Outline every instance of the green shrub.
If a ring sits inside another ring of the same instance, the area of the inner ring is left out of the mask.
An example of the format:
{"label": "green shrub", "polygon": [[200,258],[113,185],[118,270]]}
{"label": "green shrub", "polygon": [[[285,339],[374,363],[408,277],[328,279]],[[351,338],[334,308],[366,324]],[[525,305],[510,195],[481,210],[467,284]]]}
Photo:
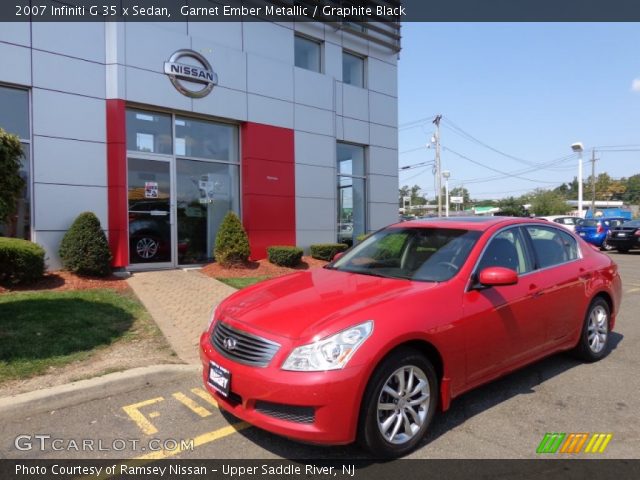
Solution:
{"label": "green shrub", "polygon": [[271,246],[267,248],[268,260],[273,264],[286,267],[293,267],[299,264],[303,255],[303,251],[301,248],[294,246]]}
{"label": "green shrub", "polygon": [[348,244],[338,243],[328,243],[326,244],[319,244],[311,245],[310,248],[311,256],[316,259],[331,261],[335,255],[337,253],[345,251],[348,247]]}
{"label": "green shrub", "polygon": [[239,218],[235,213],[230,211],[226,215],[221,224],[217,234],[215,243],[214,256],[217,262],[226,267],[234,264],[246,262],[249,258],[250,252],[250,247],[247,234]]}
{"label": "green shrub", "polygon": [[43,249],[38,245],[29,241],[15,238],[0,237],[0,283],[8,284],[27,283],[35,281],[43,276],[44,270],[44,259],[45,253]]}
{"label": "green shrub", "polygon": [[63,266],[66,270],[82,275],[107,276],[110,272],[111,253],[99,220],[93,212],[84,212],[78,216],[64,236],[59,251]]}

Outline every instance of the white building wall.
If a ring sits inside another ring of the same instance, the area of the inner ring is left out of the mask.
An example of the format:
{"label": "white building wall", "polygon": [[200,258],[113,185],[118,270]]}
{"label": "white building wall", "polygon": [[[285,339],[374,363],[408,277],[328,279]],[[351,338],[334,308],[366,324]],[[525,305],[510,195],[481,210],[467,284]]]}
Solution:
{"label": "white building wall", "polygon": [[[251,121],[295,130],[296,186],[296,232],[298,245],[306,247],[313,243],[334,241],[337,235],[336,140],[367,146],[368,170],[367,191],[369,231],[393,222],[397,219],[397,56],[394,52],[329,26],[316,23],[148,23],[91,23],[45,23],[0,25],[0,56],[13,68],[0,71],[0,82],[28,87],[32,93],[32,119],[34,206],[32,221],[35,240],[47,247],[50,268],[58,268],[57,243],[76,215],[85,210],[93,210],[107,230],[106,125],[105,98],[120,98],[132,103],[201,114],[240,122]],[[185,48],[196,50],[208,58],[219,77],[219,84],[206,98],[193,100],[178,93],[162,70],[164,63],[174,51]],[[294,32],[299,32],[323,41],[321,74],[294,67]],[[365,56],[366,89],[342,84],[342,49]]]}

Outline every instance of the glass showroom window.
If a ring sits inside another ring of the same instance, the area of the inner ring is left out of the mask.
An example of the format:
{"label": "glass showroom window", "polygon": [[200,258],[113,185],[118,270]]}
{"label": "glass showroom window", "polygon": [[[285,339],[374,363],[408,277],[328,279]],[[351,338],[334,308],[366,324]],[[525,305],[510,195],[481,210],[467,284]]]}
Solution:
{"label": "glass showroom window", "polygon": [[295,66],[298,67],[317,72],[321,72],[321,43],[308,38],[295,35]]}
{"label": "glass showroom window", "polygon": [[364,81],[364,58],[343,51],[343,82],[355,86],[363,88],[365,86]]}
{"label": "glass showroom window", "polygon": [[365,161],[365,149],[361,146],[343,143],[337,143],[337,165],[338,169],[337,188],[338,201],[337,224],[338,229],[337,238],[338,242],[352,245],[356,237],[366,232],[366,205],[365,192],[366,188]]}
{"label": "glass showroom window", "polygon": [[30,213],[31,199],[30,156],[31,144],[29,122],[29,91],[22,89],[0,86],[0,127],[9,133],[17,135],[20,139],[24,152],[20,174],[25,182],[25,187],[21,196],[18,200],[16,212],[6,224],[0,224],[0,235],[27,239],[31,237]]}
{"label": "glass showroom window", "polygon": [[172,134],[171,115],[132,109],[127,109],[126,120],[127,150],[149,153],[166,154],[171,155],[173,150],[172,145]]}

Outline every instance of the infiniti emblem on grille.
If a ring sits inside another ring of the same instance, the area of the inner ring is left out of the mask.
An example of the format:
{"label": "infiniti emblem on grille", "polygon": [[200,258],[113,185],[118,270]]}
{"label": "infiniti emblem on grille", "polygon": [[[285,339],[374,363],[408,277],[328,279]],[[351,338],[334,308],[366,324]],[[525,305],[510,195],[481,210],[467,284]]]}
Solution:
{"label": "infiniti emblem on grille", "polygon": [[237,345],[237,341],[235,338],[231,337],[226,337],[223,342],[225,349],[231,351],[235,349]]}

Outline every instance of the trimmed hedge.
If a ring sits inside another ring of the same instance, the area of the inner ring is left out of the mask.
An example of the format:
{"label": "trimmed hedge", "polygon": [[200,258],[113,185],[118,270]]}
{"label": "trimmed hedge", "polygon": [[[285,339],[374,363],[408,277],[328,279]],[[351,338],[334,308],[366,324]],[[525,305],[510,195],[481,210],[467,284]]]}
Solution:
{"label": "trimmed hedge", "polygon": [[269,262],[280,266],[289,267],[293,267],[299,264],[303,255],[303,251],[301,248],[294,246],[271,246],[267,248],[267,253]]}
{"label": "trimmed hedge", "polygon": [[310,246],[310,251],[312,258],[329,261],[331,261],[337,252],[338,253],[347,250],[348,246],[347,244],[339,243],[328,243],[326,244],[315,244]]}
{"label": "trimmed hedge", "polygon": [[44,263],[45,251],[38,245],[29,241],[15,238],[0,237],[0,283],[8,284],[27,283],[35,281],[42,277],[44,273]]}
{"label": "trimmed hedge", "polygon": [[64,268],[72,272],[83,275],[108,276],[111,271],[110,263],[112,258],[106,237],[101,227],[99,220],[93,212],[83,212],[78,216],[64,236],[60,246],[59,253]]}
{"label": "trimmed hedge", "polygon": [[247,234],[238,216],[234,212],[229,211],[224,218],[221,224],[216,237],[214,253],[215,261],[226,267],[236,264],[248,261],[250,254],[250,246]]}

